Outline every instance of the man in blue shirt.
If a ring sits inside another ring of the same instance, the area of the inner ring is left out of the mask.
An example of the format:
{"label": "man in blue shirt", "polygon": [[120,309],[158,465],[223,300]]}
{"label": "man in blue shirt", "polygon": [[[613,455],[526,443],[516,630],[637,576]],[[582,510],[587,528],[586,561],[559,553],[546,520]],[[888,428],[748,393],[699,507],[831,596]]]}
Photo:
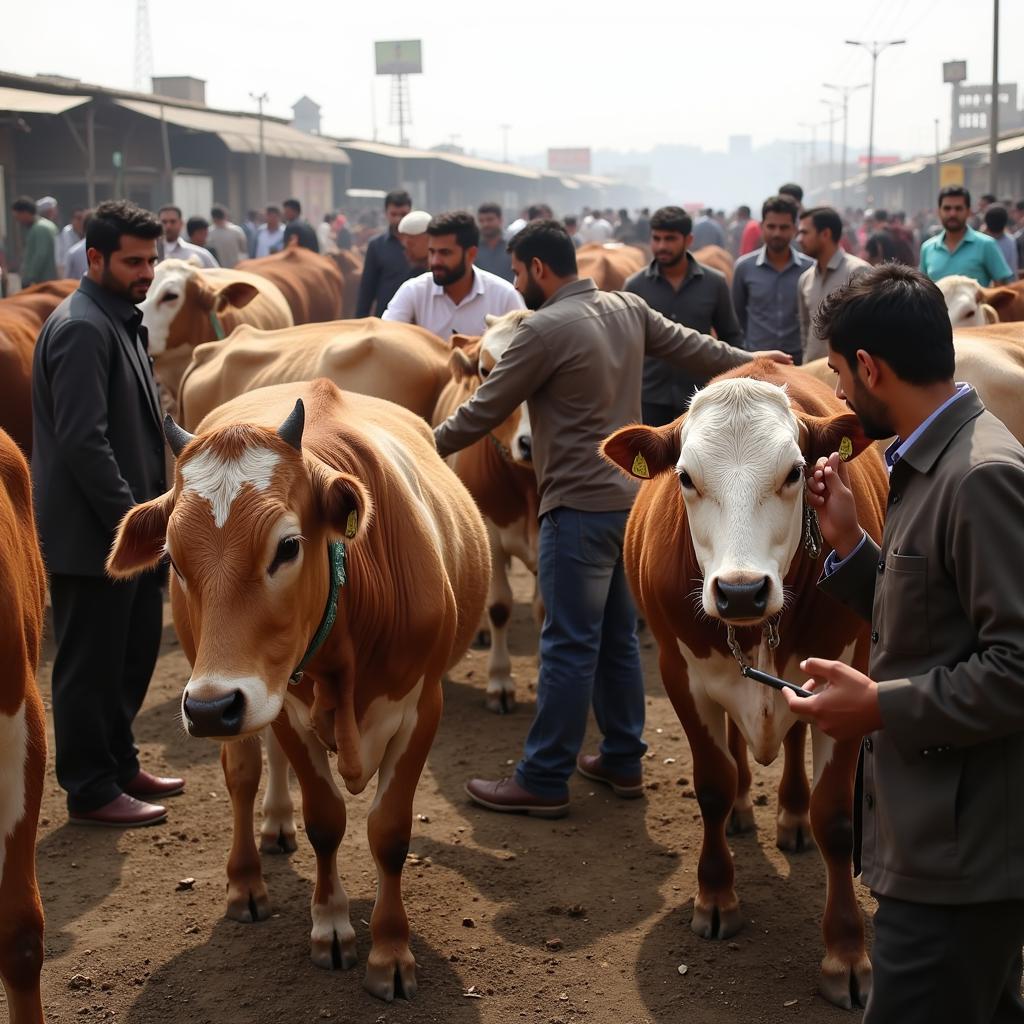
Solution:
{"label": "man in blue shirt", "polygon": [[386,195],[384,203],[388,229],[371,240],[367,248],[355,313],[356,318],[368,317],[372,314],[380,317],[401,284],[415,273],[407,259],[397,231],[399,222],[412,210],[412,199],[408,192],[401,190],[393,190]]}
{"label": "man in blue shirt", "polygon": [[924,243],[921,248],[920,269],[934,281],[954,274],[971,277],[984,287],[1013,281],[1013,275],[995,240],[969,227],[971,199],[969,191],[961,186],[947,186],[940,190],[938,197],[938,212],[944,230]]}

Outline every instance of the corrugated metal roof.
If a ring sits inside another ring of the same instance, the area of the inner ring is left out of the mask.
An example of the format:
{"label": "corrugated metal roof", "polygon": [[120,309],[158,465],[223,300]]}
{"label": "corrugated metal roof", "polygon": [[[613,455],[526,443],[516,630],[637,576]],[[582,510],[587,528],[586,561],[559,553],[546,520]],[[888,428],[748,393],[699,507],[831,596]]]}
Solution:
{"label": "corrugated metal roof", "polygon": [[0,110],[28,113],[58,115],[90,101],[92,97],[88,96],[40,92],[6,87],[0,87]]}
{"label": "corrugated metal roof", "polygon": [[536,180],[540,179],[540,173],[521,167],[442,151],[422,150],[381,143],[359,140],[340,142],[344,149],[367,154],[403,160],[437,160],[470,169],[479,170]]}

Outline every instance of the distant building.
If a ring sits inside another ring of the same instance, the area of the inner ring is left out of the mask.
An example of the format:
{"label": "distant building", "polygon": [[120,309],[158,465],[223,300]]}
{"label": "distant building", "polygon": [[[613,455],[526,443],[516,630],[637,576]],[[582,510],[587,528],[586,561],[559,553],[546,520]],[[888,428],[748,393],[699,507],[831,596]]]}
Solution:
{"label": "distant building", "polygon": [[[990,129],[989,119],[991,108],[991,85],[975,85],[963,84],[953,86],[950,146],[988,136]],[[1018,105],[1018,83],[1007,82],[999,85],[998,99],[999,129],[1000,133],[1010,130],[1024,128],[1024,111]]]}
{"label": "distant building", "polygon": [[293,113],[292,126],[299,130],[309,134],[317,135],[321,134],[321,106],[304,94],[292,107]]}

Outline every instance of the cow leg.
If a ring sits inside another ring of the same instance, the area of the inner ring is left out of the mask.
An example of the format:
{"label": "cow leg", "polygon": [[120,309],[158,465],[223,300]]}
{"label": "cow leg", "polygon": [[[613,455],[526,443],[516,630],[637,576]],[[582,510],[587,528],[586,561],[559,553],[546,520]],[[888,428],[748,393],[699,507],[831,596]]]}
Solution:
{"label": "cow leg", "polygon": [[270,915],[269,899],[254,838],[254,808],[262,767],[262,753],[259,735],[224,743],[221,748],[221,762],[233,809],[233,829],[232,844],[227,867],[227,899],[226,916],[231,919],[248,923],[267,919]]}
{"label": "cow leg", "polygon": [[737,933],[743,926],[735,889],[733,859],[726,840],[726,822],[737,795],[737,768],[728,751],[724,710],[707,697],[699,685],[691,687],[688,669],[674,641],[662,644],[659,639],[661,673],[666,690],[687,736],[692,751],[694,786],[703,819],[704,830],[702,847],[698,865],[698,891],[695,897],[691,929],[703,938],[725,939]]}
{"label": "cow leg", "polygon": [[407,855],[411,833],[413,800],[416,788],[440,719],[442,699],[439,681],[425,680],[416,708],[408,708],[398,729],[388,744],[379,769],[376,796],[367,818],[368,839],[378,871],[378,889],[371,920],[372,945],[363,986],[373,995],[390,1002],[397,992],[412,1000],[416,992],[416,963],[409,946],[409,926],[401,895],[401,876]]}
{"label": "cow leg", "polygon": [[831,1003],[849,1009],[856,1005],[865,1005],[871,988],[871,966],[865,950],[863,918],[854,893],[852,872],[853,832],[852,814],[854,778],[859,747],[856,741],[835,742],[815,728],[812,735],[815,782],[810,807],[810,817],[813,834],[826,865],[827,877],[827,894],[822,926],[825,948],[818,990]]}
{"label": "cow leg", "polygon": [[746,743],[739,729],[729,718],[727,722],[729,751],[736,765],[737,773],[737,793],[726,828],[727,835],[737,835],[752,832],[756,830],[752,800],[750,790],[752,780],[747,753]]}
{"label": "cow leg", "polygon": [[295,770],[301,789],[305,830],[316,856],[316,881],[311,903],[311,957],[315,965],[328,969],[353,967],[357,961],[356,936],[350,920],[349,899],[338,875],[337,852],[346,828],[346,808],[325,750],[310,727],[308,709],[295,707],[299,702],[289,699],[286,705],[286,714],[279,716],[273,727],[275,735]]}
{"label": "cow leg", "polygon": [[266,854],[291,853],[297,849],[294,809],[289,788],[289,762],[272,728],[264,731],[267,757],[268,777],[262,808],[262,816],[260,850]]}
{"label": "cow leg", "polygon": [[491,559],[491,577],[487,602],[487,613],[490,624],[491,641],[488,662],[488,676],[486,694],[486,708],[492,712],[504,714],[514,710],[516,704],[514,683],[511,672],[511,661],[508,646],[508,626],[513,606],[513,594],[508,578],[508,558],[501,543],[499,532],[492,522],[486,521]]}
{"label": "cow leg", "polygon": [[791,727],[784,740],[785,753],[783,774],[780,782],[778,794],[777,845],[780,850],[798,853],[811,848],[811,829],[809,816],[810,794],[805,767],[805,740],[807,728],[805,723],[799,722]]}

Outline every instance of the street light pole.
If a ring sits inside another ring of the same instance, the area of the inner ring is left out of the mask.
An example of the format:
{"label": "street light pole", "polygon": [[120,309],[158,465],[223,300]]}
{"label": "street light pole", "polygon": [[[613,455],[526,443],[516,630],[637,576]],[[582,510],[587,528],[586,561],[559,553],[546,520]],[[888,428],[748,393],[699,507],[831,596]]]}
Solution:
{"label": "street light pole", "polygon": [[846,45],[857,46],[865,49],[872,57],[871,89],[870,100],[869,135],[868,161],[867,168],[866,195],[867,201],[872,202],[874,146],[874,126],[877,58],[886,49],[892,46],[905,45],[906,39],[866,42],[853,40],[845,40]]}
{"label": "street light pole", "polygon": [[993,49],[992,84],[991,91],[989,160],[990,164],[990,183],[989,190],[991,194],[998,195],[998,150],[999,128],[999,74],[998,70],[999,52],[999,0],[994,0]]}
{"label": "street light pole", "polygon": [[842,148],[841,161],[841,191],[840,204],[841,212],[846,210],[847,153],[848,121],[848,105],[850,96],[858,90],[866,87],[866,82],[854,86],[825,83],[825,87],[836,91],[841,97],[843,116]]}
{"label": "street light pole", "polygon": [[503,122],[499,127],[502,133],[502,163],[508,163],[508,133],[512,125]]}
{"label": "street light pole", "polygon": [[830,185],[834,174],[834,128],[835,124],[838,119],[838,111],[839,107],[828,99],[822,98],[822,102],[827,106],[829,113],[828,127],[829,129],[828,144],[827,185]]}
{"label": "street light pole", "polygon": [[267,170],[264,137],[263,105],[269,98],[267,93],[255,94],[250,91],[249,96],[258,104],[259,156],[260,196],[260,206],[264,207],[268,201],[267,190]]}

